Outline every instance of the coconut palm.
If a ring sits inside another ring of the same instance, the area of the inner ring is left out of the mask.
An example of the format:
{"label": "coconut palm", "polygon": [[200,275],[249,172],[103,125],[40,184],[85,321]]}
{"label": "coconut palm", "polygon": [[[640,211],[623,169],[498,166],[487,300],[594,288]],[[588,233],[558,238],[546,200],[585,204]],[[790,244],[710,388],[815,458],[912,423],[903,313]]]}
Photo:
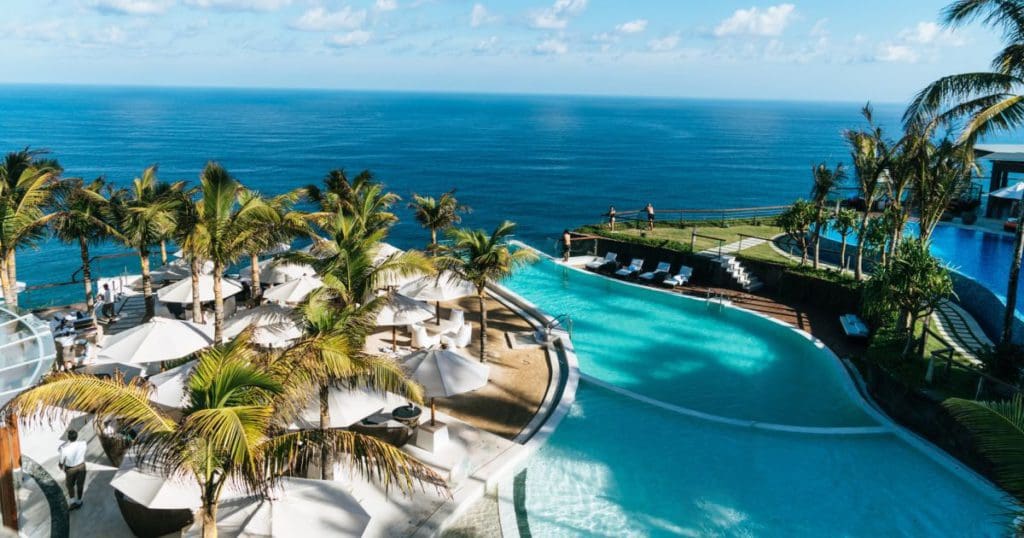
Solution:
{"label": "coconut palm", "polygon": [[[890,150],[880,128],[874,125],[872,108],[867,104],[861,111],[868,123],[868,129],[846,131],[845,137],[850,148],[855,174],[865,206],[858,228],[858,235],[863,238],[867,229],[871,211],[877,200],[883,193],[882,187],[887,177],[887,170],[890,164]],[[860,280],[863,276],[863,261],[865,241],[860,240],[856,248],[855,277]]]}
{"label": "coconut palm", "polygon": [[241,488],[256,496],[266,495],[279,478],[325,446],[331,451],[348,455],[347,463],[361,474],[408,492],[431,484],[443,490],[443,481],[432,471],[391,445],[347,430],[307,431],[288,432],[283,428],[294,420],[309,394],[305,379],[295,374],[291,363],[280,355],[260,355],[249,345],[247,332],[236,339],[200,352],[197,365],[185,383],[188,397],[183,409],[171,415],[149,400],[149,390],[139,384],[72,373],[52,374],[40,385],[15,397],[5,410],[30,421],[71,419],[76,413],[94,413],[99,421],[112,419],[141,433],[135,449],[140,460],[172,476],[196,480],[201,490],[200,516],[204,537],[217,537],[216,518],[221,493],[226,486]]}
{"label": "coconut palm", "polygon": [[64,243],[78,243],[82,265],[83,284],[86,308],[90,311],[94,308],[89,247],[108,238],[120,236],[118,232],[108,221],[111,215],[108,198],[104,195],[107,186],[104,178],[98,178],[86,184],[81,178],[64,179],[55,190],[53,200],[53,216],[50,225],[55,237]]}
{"label": "coconut palm", "polygon": [[912,186],[913,200],[919,219],[920,239],[927,244],[936,226],[944,213],[954,201],[958,200],[970,186],[973,174],[977,171],[973,151],[970,147],[954,143],[947,139],[935,144],[927,140],[920,144],[913,159],[916,163],[917,172]]}
{"label": "coconut palm", "polygon": [[415,217],[422,227],[430,230],[431,238],[429,250],[436,249],[438,231],[446,229],[461,222],[460,213],[468,212],[472,209],[456,200],[454,189],[443,194],[438,198],[427,196],[422,196],[414,193],[409,208],[414,210]]}
{"label": "coconut palm", "polygon": [[200,175],[199,199],[196,204],[196,221],[198,249],[213,263],[213,275],[215,342],[223,339],[224,301],[222,290],[222,280],[225,269],[241,258],[253,241],[253,237],[263,233],[266,227],[277,225],[278,214],[258,196],[247,190],[219,164],[210,161]]}
{"label": "coconut palm", "polygon": [[200,280],[203,265],[208,259],[208,255],[204,250],[206,245],[204,229],[198,226],[199,222],[199,211],[195,197],[195,192],[185,192],[177,206],[176,227],[172,237],[182,251],[184,259],[189,263],[192,294],[192,320],[201,324],[204,320],[201,299]]}
{"label": "coconut palm", "polygon": [[846,179],[845,167],[841,164],[837,164],[835,168],[830,170],[826,163],[821,163],[812,169],[813,183],[810,195],[811,201],[815,209],[814,234],[814,251],[813,268],[818,269],[820,257],[820,242],[822,231],[829,224],[825,214],[828,198]]}
{"label": "coconut palm", "polygon": [[155,314],[155,304],[150,267],[150,249],[175,228],[178,207],[185,184],[181,182],[171,183],[160,181],[157,176],[157,166],[153,165],[145,169],[139,177],[134,179],[130,189],[117,191],[111,198],[111,207],[121,241],[137,252],[139,257],[145,306],[145,319],[151,319]]}
{"label": "coconut palm", "polygon": [[249,257],[252,274],[252,294],[254,299],[258,298],[262,293],[260,278],[259,258],[261,254],[281,243],[290,243],[292,239],[298,236],[308,236],[312,233],[309,222],[317,216],[294,209],[294,205],[307,194],[307,189],[296,189],[287,193],[268,198],[262,196],[256,192],[251,192],[251,196],[259,198],[259,202],[265,205],[276,214],[276,218],[263,220],[263,233],[252,235],[246,249]]}
{"label": "coconut palm", "polygon": [[975,442],[979,449],[994,465],[995,481],[1006,491],[1019,500],[1024,498],[1024,398],[1017,393],[1011,400],[999,402],[981,402],[955,398],[947,400],[943,403],[956,420],[972,432]]}
{"label": "coconut palm", "polygon": [[857,224],[858,218],[858,213],[853,210],[844,208],[837,211],[832,220],[831,227],[841,236],[840,261],[841,268],[846,268],[846,253],[849,235],[853,232]]}
{"label": "coconut palm", "polygon": [[52,189],[62,171],[58,163],[44,158],[45,152],[25,148],[20,151],[8,153],[0,166],[0,283],[6,303],[18,306],[16,259],[16,249],[32,245],[45,236],[45,226],[52,217],[44,211],[52,193]]}
{"label": "coconut palm", "polygon": [[446,248],[446,255],[438,260],[438,265],[451,271],[453,278],[467,281],[475,285],[480,311],[480,359],[483,363],[486,359],[487,320],[486,289],[488,284],[496,283],[510,276],[516,267],[534,260],[536,256],[532,251],[525,249],[512,250],[506,241],[514,233],[516,224],[505,220],[497,226],[491,234],[483,230],[477,230],[453,228],[447,232],[452,244]]}

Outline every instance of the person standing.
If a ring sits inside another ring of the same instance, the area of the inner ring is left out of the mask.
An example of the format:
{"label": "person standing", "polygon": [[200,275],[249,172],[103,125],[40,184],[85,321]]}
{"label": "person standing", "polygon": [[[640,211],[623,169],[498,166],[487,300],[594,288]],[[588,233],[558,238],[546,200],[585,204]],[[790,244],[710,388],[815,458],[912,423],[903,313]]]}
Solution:
{"label": "person standing", "polygon": [[103,300],[102,309],[102,315],[109,320],[114,317],[114,303],[115,297],[113,292],[108,283],[104,283],[102,296]]}
{"label": "person standing", "polygon": [[610,230],[613,231],[615,230],[616,212],[614,206],[609,206],[608,215],[607,213]]}
{"label": "person standing", "polygon": [[571,252],[571,244],[572,240],[570,231],[567,229],[565,229],[562,236],[563,256],[563,260],[567,262],[569,260]]}
{"label": "person standing", "polygon": [[648,227],[648,231],[653,231],[654,229],[655,211],[653,206],[650,202],[646,205],[645,210],[647,217]]}
{"label": "person standing", "polygon": [[67,441],[58,448],[58,465],[65,474],[68,493],[70,498],[69,509],[74,510],[81,507],[86,475],[85,456],[87,447],[84,441],[78,439],[78,432],[72,429],[67,432]]}

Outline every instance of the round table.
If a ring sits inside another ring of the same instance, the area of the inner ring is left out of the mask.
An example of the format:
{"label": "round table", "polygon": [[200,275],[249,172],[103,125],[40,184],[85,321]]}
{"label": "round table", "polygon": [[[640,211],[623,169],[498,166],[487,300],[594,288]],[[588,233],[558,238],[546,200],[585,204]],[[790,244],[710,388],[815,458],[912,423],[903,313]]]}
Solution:
{"label": "round table", "polygon": [[416,406],[410,404],[397,407],[392,410],[392,415],[393,419],[412,428],[418,426],[420,417],[422,414],[422,409]]}

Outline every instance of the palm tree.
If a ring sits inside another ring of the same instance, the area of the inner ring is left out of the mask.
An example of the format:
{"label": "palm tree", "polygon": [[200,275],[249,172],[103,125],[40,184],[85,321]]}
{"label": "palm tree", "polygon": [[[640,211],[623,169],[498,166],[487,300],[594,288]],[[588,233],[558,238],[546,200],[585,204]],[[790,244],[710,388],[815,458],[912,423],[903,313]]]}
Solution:
{"label": "palm tree", "polygon": [[199,211],[194,192],[184,192],[177,207],[176,227],[173,238],[180,247],[189,264],[192,293],[192,320],[198,323],[204,322],[204,318],[201,300],[200,279],[204,263],[208,260],[208,255],[204,250],[206,243],[204,229],[199,226]]}
{"label": "palm tree", "polygon": [[880,128],[874,125],[872,108],[867,104],[861,111],[868,123],[868,129],[859,131],[853,130],[845,132],[845,136],[850,147],[855,173],[865,205],[865,209],[858,228],[858,234],[861,240],[857,242],[855,276],[858,280],[863,278],[863,258],[865,246],[864,237],[873,206],[882,193],[880,188],[886,180],[887,170],[890,163],[890,151]]}
{"label": "palm tree", "polygon": [[248,191],[219,164],[211,162],[206,165],[200,176],[200,198],[196,204],[197,235],[202,244],[199,248],[213,263],[213,274],[215,341],[219,342],[223,339],[224,303],[222,288],[223,271],[243,255],[255,236],[263,233],[265,223],[275,223],[278,216],[262,199]]}
{"label": "palm tree", "polygon": [[[1006,491],[1016,498],[1018,506],[1024,495],[1024,398],[1017,393],[1011,400],[999,402],[981,402],[955,398],[948,399],[943,403],[957,421],[964,425],[972,433],[979,450],[993,463],[996,482]],[[1020,528],[1018,522],[1016,531]]]}
{"label": "palm tree", "polygon": [[90,311],[94,308],[94,299],[92,287],[89,247],[103,240],[120,235],[116,229],[108,223],[110,216],[109,200],[103,195],[107,184],[103,178],[98,178],[87,184],[80,178],[64,179],[55,190],[52,219],[50,225],[55,236],[63,243],[77,243],[80,251],[86,308]]}
{"label": "palm tree", "polygon": [[836,188],[844,182],[846,177],[845,167],[841,164],[837,164],[834,170],[830,170],[825,163],[821,163],[812,169],[813,182],[810,197],[815,209],[814,251],[813,268],[819,268],[821,233],[828,223],[825,213],[828,197],[834,192]]}
{"label": "palm tree", "polygon": [[846,259],[846,253],[848,240],[848,236],[854,231],[858,218],[858,212],[846,208],[838,210],[832,220],[832,227],[841,237],[840,262],[841,268],[845,269],[847,264]]}
{"label": "palm tree", "polygon": [[111,206],[120,236],[120,240],[137,251],[139,257],[145,305],[145,319],[151,319],[155,314],[155,299],[153,292],[150,264],[151,247],[175,227],[178,206],[184,186],[184,182],[169,183],[160,181],[157,176],[157,166],[153,165],[145,169],[139,178],[135,178],[130,189],[116,192],[111,198]]}
{"label": "palm tree", "polygon": [[480,359],[483,363],[486,359],[487,319],[486,296],[487,285],[498,282],[511,275],[515,268],[536,259],[534,252],[527,249],[510,250],[507,240],[514,232],[516,224],[505,220],[497,226],[490,235],[485,230],[450,229],[447,234],[453,244],[446,248],[447,255],[437,261],[440,266],[451,271],[454,278],[467,281],[475,285],[480,311]]}
{"label": "palm tree", "polygon": [[415,217],[422,227],[430,230],[431,237],[430,250],[436,249],[438,231],[446,229],[461,222],[460,213],[469,212],[470,207],[460,203],[455,196],[455,190],[453,189],[441,195],[438,199],[428,196],[422,196],[414,193],[409,208],[414,210]]}
{"label": "palm tree", "polygon": [[249,257],[252,274],[252,297],[257,300],[261,293],[259,258],[261,254],[281,243],[290,243],[292,239],[299,235],[311,235],[310,220],[317,217],[301,211],[294,209],[294,205],[307,194],[307,190],[300,188],[287,193],[269,198],[263,197],[255,191],[250,191],[250,196],[258,198],[260,203],[265,205],[273,211],[276,217],[272,219],[265,219],[262,223],[263,233],[252,235],[246,249]]}
{"label": "palm tree", "polygon": [[817,217],[817,210],[812,202],[800,199],[777,217],[778,224],[786,233],[800,247],[801,253],[800,265],[805,266],[808,255],[808,234]]}
{"label": "palm tree", "polygon": [[18,304],[16,260],[16,248],[32,245],[44,236],[45,226],[52,216],[45,213],[44,209],[52,193],[52,189],[62,171],[58,162],[42,158],[43,152],[26,148],[20,151],[8,153],[0,167],[0,284],[6,302],[14,306]]}
{"label": "palm tree", "polygon": [[407,492],[429,484],[444,490],[443,480],[426,467],[389,444],[346,430],[308,431],[285,431],[309,397],[307,379],[294,375],[293,364],[279,356],[260,356],[249,343],[247,332],[234,340],[202,351],[186,385],[188,399],[182,411],[171,414],[149,401],[149,390],[139,384],[81,374],[63,373],[51,375],[40,385],[15,397],[5,409],[27,420],[70,419],[76,413],[96,414],[97,420],[113,419],[141,433],[135,449],[140,460],[169,475],[194,479],[200,487],[203,537],[217,537],[216,519],[221,493],[229,484],[259,496],[265,495],[281,476],[325,446],[331,451],[348,454],[350,464],[360,473]]}
{"label": "palm tree", "polygon": [[951,203],[959,199],[970,186],[973,174],[977,169],[974,159],[974,152],[970,147],[954,143],[947,139],[935,144],[927,139],[920,145],[913,160],[918,170],[912,188],[914,205],[918,214],[921,240],[927,244],[936,226]]}

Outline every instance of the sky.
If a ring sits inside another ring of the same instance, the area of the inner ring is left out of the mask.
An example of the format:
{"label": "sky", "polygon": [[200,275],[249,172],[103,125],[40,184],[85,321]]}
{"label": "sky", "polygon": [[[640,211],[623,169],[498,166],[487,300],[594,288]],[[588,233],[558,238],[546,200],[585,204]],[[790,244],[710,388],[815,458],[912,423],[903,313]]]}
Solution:
{"label": "sky", "polygon": [[4,13],[0,19],[0,83],[11,83],[367,89],[416,91],[581,94],[798,100],[906,102],[925,84],[944,74],[986,69],[999,44],[998,31],[975,24],[953,29],[941,25],[941,11],[948,0],[797,0],[782,2],[679,0],[344,0],[2,0]]}

